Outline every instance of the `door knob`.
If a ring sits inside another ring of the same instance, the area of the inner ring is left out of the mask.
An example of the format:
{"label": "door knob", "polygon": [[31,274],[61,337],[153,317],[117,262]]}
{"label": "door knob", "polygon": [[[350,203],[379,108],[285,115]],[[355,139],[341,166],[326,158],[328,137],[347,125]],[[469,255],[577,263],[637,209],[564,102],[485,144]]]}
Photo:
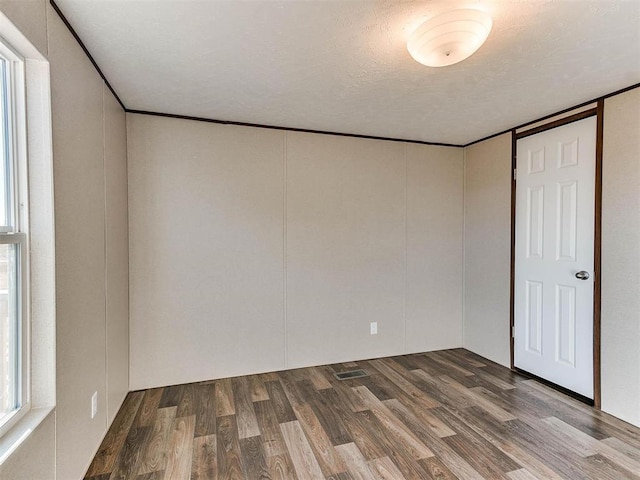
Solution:
{"label": "door knob", "polygon": [[585,280],[589,279],[590,276],[588,272],[586,271],[580,271],[575,274],[576,279]]}

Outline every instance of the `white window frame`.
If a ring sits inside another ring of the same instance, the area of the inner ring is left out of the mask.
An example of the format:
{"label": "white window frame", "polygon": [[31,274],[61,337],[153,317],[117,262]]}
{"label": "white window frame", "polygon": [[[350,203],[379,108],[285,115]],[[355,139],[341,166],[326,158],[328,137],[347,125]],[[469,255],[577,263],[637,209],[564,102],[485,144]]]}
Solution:
{"label": "white window frame", "polygon": [[17,204],[21,231],[26,237],[23,252],[28,252],[28,259],[23,260],[21,282],[29,288],[22,291],[23,321],[27,322],[22,339],[24,360],[22,365],[23,383],[26,393],[23,399],[23,409],[12,417],[13,428],[4,427],[0,439],[0,467],[6,461],[39,430],[44,422],[53,423],[56,400],[56,350],[55,238],[51,112],[50,66],[48,60],[14,24],[0,11],[0,35],[4,44],[11,46],[12,53],[24,62],[22,75],[25,79],[13,83],[22,91],[17,94],[24,101],[15,110],[14,137],[18,148],[15,165],[21,169],[18,173],[20,198]]}
{"label": "white window frame", "polygon": [[19,330],[17,334],[19,346],[18,352],[19,386],[19,408],[2,419],[0,425],[0,438],[21,420],[31,410],[30,345],[29,255],[28,216],[28,179],[26,135],[25,61],[4,39],[0,38],[0,55],[8,64],[7,106],[8,110],[9,150],[8,165],[12,182],[9,186],[10,192],[7,196],[12,198],[10,228],[0,227],[0,244],[15,244],[19,251],[17,271],[18,298],[17,313],[19,320]]}

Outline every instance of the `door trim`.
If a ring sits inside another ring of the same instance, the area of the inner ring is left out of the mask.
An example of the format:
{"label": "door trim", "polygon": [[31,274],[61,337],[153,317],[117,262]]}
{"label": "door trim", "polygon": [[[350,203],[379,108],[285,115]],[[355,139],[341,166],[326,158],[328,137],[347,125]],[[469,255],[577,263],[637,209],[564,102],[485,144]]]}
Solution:
{"label": "door trim", "polygon": [[[509,328],[510,350],[510,366],[512,371],[532,375],[516,368],[514,364],[514,338],[513,334],[515,323],[515,284],[516,188],[515,172],[517,157],[517,140],[535,134],[555,128],[593,116],[597,116],[596,139],[595,192],[594,231],[594,257],[593,338],[593,369],[594,381],[593,404],[595,408],[600,409],[601,403],[601,300],[601,236],[602,214],[602,168],[604,99],[599,99],[595,108],[584,111],[517,133],[515,128],[511,130],[512,143],[511,148],[511,240],[510,263],[510,315]],[[550,382],[545,383],[561,391],[565,390]]]}
{"label": "door trim", "polygon": [[593,116],[597,115],[597,107],[595,107],[557,120],[532,128],[520,132],[516,132],[515,136],[517,140],[539,133],[558,127],[566,125]]}
{"label": "door trim", "polygon": [[597,103],[596,151],[595,194],[594,248],[594,274],[595,278],[594,285],[594,322],[593,331],[594,335],[593,358],[594,388],[594,406],[599,409],[601,408],[601,268],[602,224],[602,186],[603,152],[604,108],[604,99],[599,99]]}

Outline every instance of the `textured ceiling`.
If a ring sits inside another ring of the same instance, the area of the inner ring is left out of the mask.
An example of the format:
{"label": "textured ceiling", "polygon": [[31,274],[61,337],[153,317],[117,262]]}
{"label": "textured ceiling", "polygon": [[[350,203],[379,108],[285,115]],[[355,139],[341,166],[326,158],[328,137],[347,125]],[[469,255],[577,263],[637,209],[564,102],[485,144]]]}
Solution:
{"label": "textured ceiling", "polygon": [[[350,0],[319,1],[161,0],[59,0],[55,1],[84,42],[127,108],[250,123],[457,144],[464,144],[542,116],[640,82],[640,0],[558,1],[534,0],[508,1],[372,1]],[[486,44],[468,60],[446,68],[428,68],[417,63],[408,55],[405,42],[417,21],[454,7],[476,6],[490,12],[495,22]]]}

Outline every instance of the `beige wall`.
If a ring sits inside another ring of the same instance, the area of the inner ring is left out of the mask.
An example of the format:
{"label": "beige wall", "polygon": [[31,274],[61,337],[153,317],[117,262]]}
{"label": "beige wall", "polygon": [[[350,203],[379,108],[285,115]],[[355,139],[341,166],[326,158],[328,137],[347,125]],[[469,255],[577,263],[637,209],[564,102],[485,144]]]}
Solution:
{"label": "beige wall", "polygon": [[[131,326],[131,389],[255,372],[457,346],[461,345],[462,225],[462,153],[461,149],[408,145],[401,143],[228,126],[131,114],[127,116],[129,151]],[[378,336],[369,335],[370,321],[378,321]]]}
{"label": "beige wall", "polygon": [[125,112],[105,85],[103,89],[104,113],[104,166],[106,246],[106,354],[107,424],[111,423],[129,389],[129,321],[128,218],[126,119]]}
{"label": "beige wall", "polygon": [[284,148],[282,132],[230,126],[214,126],[205,123],[128,114],[130,205],[131,358],[131,389],[201,380],[282,368],[284,336],[283,313],[283,196]]}
{"label": "beige wall", "polygon": [[[315,134],[287,133],[287,223],[286,227],[287,277],[287,367],[297,367],[398,354],[404,352],[404,274],[405,230],[404,225],[405,179],[404,144],[342,137],[328,137]],[[378,335],[369,335],[369,322],[378,322]]]}
{"label": "beige wall", "polygon": [[462,343],[462,305],[463,262],[461,256],[463,249],[463,166],[461,150],[452,148],[407,144],[406,149],[406,318],[406,352],[418,352],[460,347]]}
{"label": "beige wall", "polygon": [[605,100],[604,118],[603,171],[602,260],[602,342],[601,346],[602,362],[602,409],[640,427],[640,278],[638,274],[640,270],[640,87],[626,93]]}
{"label": "beige wall", "polygon": [[12,22],[29,40],[42,54],[46,56],[48,52],[47,29],[47,0],[0,0],[0,11],[6,15]]}
{"label": "beige wall", "polygon": [[[56,244],[56,410],[48,416],[0,468],[2,480],[25,479],[74,479],[82,477],[128,388],[127,278],[128,260],[126,201],[126,142],[123,110],[117,104],[84,53],[45,0],[2,1],[0,7],[49,59],[51,72]],[[98,415],[90,420],[90,396],[95,391],[99,394]]]}
{"label": "beige wall", "polygon": [[510,365],[509,341],[510,275],[511,134],[504,134],[465,148],[464,200],[464,347],[505,366]]}
{"label": "beige wall", "polygon": [[[56,249],[57,327],[57,455],[58,475],[62,478],[76,478],[84,466],[77,460],[90,458],[101,439],[106,424],[105,403],[106,394],[105,335],[105,292],[104,288],[105,254],[103,151],[103,122],[102,81],[60,19],[52,15],[48,24],[50,38],[49,51],[52,79],[52,126],[53,130]],[[98,415],[90,420],[90,398],[94,391],[98,391],[99,404]]]}

